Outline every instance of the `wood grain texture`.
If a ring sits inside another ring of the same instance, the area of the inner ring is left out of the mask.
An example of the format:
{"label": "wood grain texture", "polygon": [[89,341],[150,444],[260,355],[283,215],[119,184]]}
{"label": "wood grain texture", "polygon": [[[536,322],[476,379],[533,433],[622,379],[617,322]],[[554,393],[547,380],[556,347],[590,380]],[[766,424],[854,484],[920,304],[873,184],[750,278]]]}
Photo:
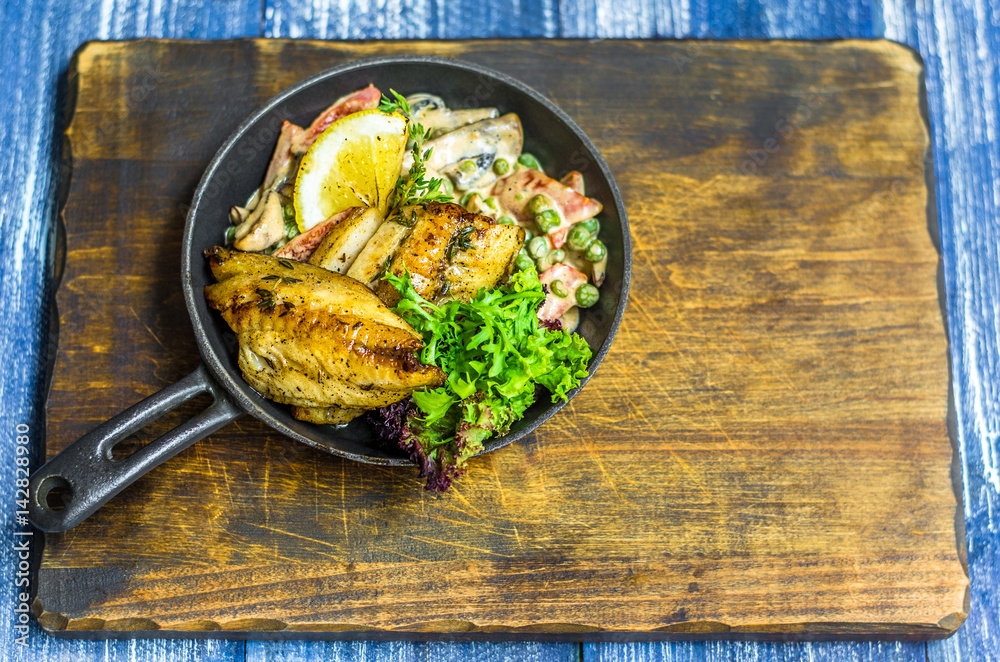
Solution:
{"label": "wood grain texture", "polygon": [[[927,230],[923,154],[928,141],[919,109],[920,66],[911,53],[892,44],[699,43],[697,60],[682,59],[690,44],[635,42],[509,42],[357,44],[247,41],[218,44],[92,44],[79,53],[70,140],[74,169],[64,214],[71,239],[59,300],[62,340],[49,405],[49,452],[54,452],[105,417],[192,369],[197,359],[176,282],[183,204],[220,139],[256,104],[296,79],[346,59],[386,52],[437,52],[497,66],[542,90],[582,123],[615,171],[633,221],[633,299],[614,348],[587,389],[530,440],[478,459],[455,491],[440,498],[424,494],[412,470],[356,466],[286,442],[251,420],[241,420],[145,477],[82,526],[47,540],[39,593],[46,628],[71,631],[133,627],[251,631],[450,633],[697,633],[716,636],[945,635],[964,619],[965,578],[956,547],[948,438],[946,346],[934,275],[939,260]],[[537,69],[537,61],[560,61],[559,72]],[[148,94],[136,93],[151,74],[159,80]],[[591,103],[593,89],[606,91],[604,106]],[[620,73],[656,72],[640,80]]]}

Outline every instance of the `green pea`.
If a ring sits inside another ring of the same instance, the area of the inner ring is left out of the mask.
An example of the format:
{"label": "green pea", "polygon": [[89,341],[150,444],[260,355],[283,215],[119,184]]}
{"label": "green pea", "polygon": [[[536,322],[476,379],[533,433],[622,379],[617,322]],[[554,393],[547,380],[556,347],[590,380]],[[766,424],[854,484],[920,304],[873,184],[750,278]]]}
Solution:
{"label": "green pea", "polygon": [[523,166],[541,171],[542,169],[540,164],[534,155],[530,153],[524,152],[518,157],[517,161]]}
{"label": "green pea", "polygon": [[473,196],[478,196],[478,194],[473,192],[465,194],[461,199],[460,204],[465,207],[467,207],[471,201]]}
{"label": "green pea", "polygon": [[607,254],[607,250],[605,245],[599,239],[595,239],[586,249],[584,255],[585,259],[591,262],[599,262],[605,258]]}
{"label": "green pea", "polygon": [[536,260],[536,264],[537,268],[540,273],[545,271],[552,267],[553,263],[550,256],[546,255]]}
{"label": "green pea", "polygon": [[549,254],[549,242],[547,238],[539,236],[532,239],[528,244],[528,251],[531,257],[538,259]]}
{"label": "green pea", "polygon": [[535,234],[530,229],[526,228],[524,228],[525,235],[524,242],[526,243],[530,241],[531,239],[535,237]]}
{"label": "green pea", "polygon": [[494,197],[490,197],[483,200],[483,205],[494,211],[499,211],[498,205]]}
{"label": "green pea", "polygon": [[538,214],[535,219],[541,231],[547,234],[557,228],[561,225],[561,220],[557,212],[551,209],[547,209]]}
{"label": "green pea", "polygon": [[517,270],[522,271],[528,269],[535,269],[535,263],[530,256],[525,253],[519,253],[515,260],[515,266]]}
{"label": "green pea", "polygon": [[503,176],[507,174],[510,170],[510,166],[509,162],[504,159],[496,159],[493,164],[492,168],[494,173],[499,176]]}
{"label": "green pea", "polygon": [[584,227],[592,236],[597,237],[599,233],[600,229],[600,223],[596,217],[595,217],[579,223],[578,225]]}
{"label": "green pea", "polygon": [[599,293],[598,288],[588,283],[584,283],[578,288],[575,294],[577,305],[582,308],[588,308],[594,305],[599,299]]}
{"label": "green pea", "polygon": [[287,239],[291,239],[300,234],[299,228],[298,227],[294,220],[288,221],[286,219],[285,226],[285,232]]}
{"label": "green pea", "polygon": [[551,202],[548,197],[542,194],[538,194],[531,198],[527,206],[529,212],[536,215],[543,211],[551,208]]}
{"label": "green pea", "polygon": [[462,172],[468,174],[473,173],[477,169],[477,165],[475,161],[470,159],[468,159],[461,162],[458,169]]}
{"label": "green pea", "polygon": [[512,216],[508,215],[503,215],[498,219],[498,223],[506,225],[516,225],[516,221]]}
{"label": "green pea", "polygon": [[231,226],[226,230],[225,237],[225,244],[231,244],[235,241],[236,226]]}
{"label": "green pea", "polygon": [[283,218],[286,222],[294,219],[294,207],[291,205],[283,205],[282,210]]}
{"label": "green pea", "polygon": [[549,287],[553,294],[561,298],[565,298],[569,296],[569,292],[564,283],[561,280],[557,279],[549,282]]}
{"label": "green pea", "polygon": [[568,234],[567,241],[569,245],[573,250],[582,251],[586,249],[593,239],[593,235],[581,224],[575,224]]}
{"label": "green pea", "polygon": [[566,252],[562,249],[555,249],[550,253],[553,263],[557,263],[562,262],[566,259]]}

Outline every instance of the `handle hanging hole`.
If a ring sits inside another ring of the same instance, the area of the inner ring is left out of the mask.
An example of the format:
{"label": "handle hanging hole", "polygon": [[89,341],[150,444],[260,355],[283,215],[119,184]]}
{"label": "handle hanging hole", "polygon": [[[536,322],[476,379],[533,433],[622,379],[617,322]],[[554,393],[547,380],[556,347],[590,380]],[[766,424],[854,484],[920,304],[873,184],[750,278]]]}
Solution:
{"label": "handle hanging hole", "polygon": [[61,476],[47,476],[39,485],[36,499],[39,504],[51,511],[60,511],[67,507],[72,499],[72,488],[69,482]]}

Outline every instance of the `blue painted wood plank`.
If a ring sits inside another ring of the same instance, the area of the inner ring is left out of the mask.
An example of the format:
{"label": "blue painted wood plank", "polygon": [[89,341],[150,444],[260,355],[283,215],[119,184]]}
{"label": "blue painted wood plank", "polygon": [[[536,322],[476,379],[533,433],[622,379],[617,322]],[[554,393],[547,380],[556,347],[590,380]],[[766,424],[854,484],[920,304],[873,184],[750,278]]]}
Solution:
{"label": "blue painted wood plank", "polygon": [[497,642],[465,642],[459,643],[423,642],[262,642],[248,642],[246,662],[298,662],[302,660],[385,662],[577,662],[579,658],[579,644]]}
{"label": "blue painted wood plank", "polygon": [[354,1],[316,0],[305,2],[298,0],[266,0],[264,34],[268,37],[339,39],[465,38],[506,36],[551,37],[558,34],[557,7],[555,0],[537,0],[525,2],[484,2],[480,0],[395,0],[384,5]]}
{"label": "blue painted wood plank", "polygon": [[750,0],[746,2],[730,2],[720,6],[700,5],[693,17],[694,24],[705,28],[704,35],[716,38],[784,38],[813,39],[880,36],[873,33],[872,7],[868,1],[829,2],[825,0],[805,0],[799,3],[785,3],[772,0]]}
{"label": "blue painted wood plank", "polygon": [[655,37],[680,38],[790,38],[794,39],[867,38],[884,35],[887,15],[893,39],[909,43],[905,38],[913,32],[912,23],[906,23],[913,11],[899,0],[890,0],[889,12],[882,11],[882,7],[873,7],[868,0],[852,0],[848,2],[831,2],[827,0],[806,0],[797,3],[779,2],[772,0],[752,0],[718,3],[694,3],[689,0],[658,0],[652,3],[641,0],[562,0],[559,7],[560,37],[646,38]]}
{"label": "blue painted wood plank", "polygon": [[731,662],[811,662],[826,660],[836,660],[840,662],[861,662],[869,660],[900,662],[922,662],[924,658],[924,644],[910,644],[897,642],[804,643],[708,642],[663,642],[659,643],[617,644],[583,644],[585,662],[700,662],[706,660],[724,660]]}
{"label": "blue painted wood plank", "polygon": [[884,0],[880,5],[877,1],[873,9],[873,36],[879,36],[908,45],[912,48],[918,49],[916,13],[913,3],[909,0]]}
{"label": "blue painted wood plank", "polygon": [[244,642],[221,640],[109,640],[77,641],[51,637],[39,632],[32,635],[29,648],[25,650],[15,647],[4,649],[11,657],[4,657],[0,652],[0,659],[7,661],[42,662],[244,662]]}
{"label": "blue painted wood plank", "polygon": [[927,69],[927,85],[937,180],[937,205],[940,221],[958,424],[972,604],[969,618],[953,639],[928,644],[929,658],[935,661],[997,659],[1000,643],[998,587],[1000,583],[1000,253],[1000,103],[997,98],[1000,75],[1000,9],[995,2],[972,1],[966,4],[933,2],[917,5],[918,39]]}
{"label": "blue painted wood plank", "polygon": [[[56,133],[60,128],[57,89],[73,51],[87,39],[115,39],[145,36],[214,38],[259,35],[261,10],[257,3],[192,0],[34,0],[0,4],[0,23],[9,28],[0,46],[0,89],[4,90],[5,103],[0,104],[0,256],[0,295],[5,303],[0,312],[0,350],[6,358],[0,383],[0,454],[3,470],[3,540],[14,540],[14,531],[26,528],[11,517],[15,494],[16,424],[29,425],[30,445],[37,454],[41,438],[41,387],[50,295],[46,272],[49,233],[54,211],[54,185],[60,173]],[[26,648],[18,644],[16,604],[21,587],[16,586],[17,553],[7,541],[0,549],[0,659],[50,661],[200,660],[216,662],[244,659],[244,642],[222,641],[75,641],[48,637],[32,623]]]}

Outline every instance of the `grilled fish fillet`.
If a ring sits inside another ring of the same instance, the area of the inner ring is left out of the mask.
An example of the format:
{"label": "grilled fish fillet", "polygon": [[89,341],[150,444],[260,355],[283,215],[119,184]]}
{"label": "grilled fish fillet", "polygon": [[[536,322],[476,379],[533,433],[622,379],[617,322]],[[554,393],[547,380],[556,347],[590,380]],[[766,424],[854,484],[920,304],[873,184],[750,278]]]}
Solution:
{"label": "grilled fish fillet", "polygon": [[237,252],[215,247],[205,252],[217,283],[204,288],[208,304],[220,312],[239,339],[238,364],[245,380],[267,398],[292,406],[295,417],[316,422],[345,422],[364,410],[398,402],[417,388],[442,384],[445,375],[436,367],[420,364],[415,352],[424,346],[419,335],[360,282],[312,265],[257,254]]}
{"label": "grilled fish fillet", "polygon": [[[509,276],[525,236],[524,229],[517,226],[500,224],[485,216],[469,212],[457,204],[430,203],[425,208],[414,207],[410,213],[413,224],[410,232],[400,243],[390,262],[389,270],[397,276],[409,271],[414,289],[425,299],[437,302],[449,297],[470,302],[480,288],[494,288]],[[386,281],[378,281],[374,286],[375,292],[386,305],[395,305],[399,296],[394,287]]]}

